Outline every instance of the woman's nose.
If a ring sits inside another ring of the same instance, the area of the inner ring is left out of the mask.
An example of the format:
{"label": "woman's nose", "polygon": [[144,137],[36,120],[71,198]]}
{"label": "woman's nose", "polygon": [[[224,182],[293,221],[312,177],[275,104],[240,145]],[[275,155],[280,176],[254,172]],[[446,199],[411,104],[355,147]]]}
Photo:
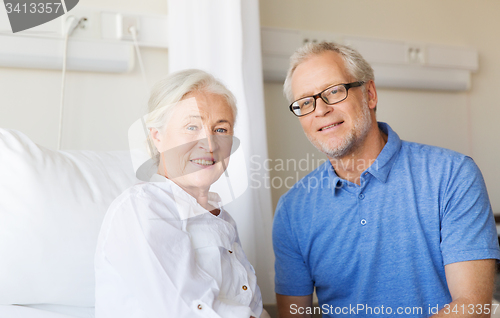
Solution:
{"label": "woman's nose", "polygon": [[204,127],[202,130],[202,133],[200,137],[201,146],[204,148],[208,151],[212,153],[218,148],[218,144],[215,139],[216,139],[214,134],[213,134],[209,128]]}

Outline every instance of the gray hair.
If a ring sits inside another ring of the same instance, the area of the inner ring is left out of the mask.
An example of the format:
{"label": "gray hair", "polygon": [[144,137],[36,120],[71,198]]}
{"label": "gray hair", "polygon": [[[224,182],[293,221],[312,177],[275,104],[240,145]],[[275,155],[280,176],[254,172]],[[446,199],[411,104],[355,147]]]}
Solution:
{"label": "gray hair", "polygon": [[[374,73],[372,68],[368,62],[364,59],[358,51],[348,46],[332,42],[323,42],[317,43],[309,42],[295,51],[290,60],[290,66],[284,83],[284,87],[283,91],[285,96],[289,102],[293,102],[293,95],[291,85],[291,79],[296,68],[307,59],[315,55],[330,51],[337,53],[341,56],[344,62],[344,65],[349,75],[353,77],[353,80],[367,82],[374,79]],[[366,86],[362,87],[364,94],[366,91]]]}
{"label": "gray hair", "polygon": [[[220,81],[210,74],[204,71],[196,69],[188,69],[170,74],[156,83],[152,88],[148,104],[148,115],[145,116],[145,124],[148,130],[153,127],[159,131],[163,131],[173,112],[177,103],[183,99],[188,94],[192,92],[200,92],[212,93],[224,97],[231,109],[235,120],[237,115],[236,100],[234,96]],[[151,155],[158,161],[159,154],[155,147],[150,143],[153,152]]]}

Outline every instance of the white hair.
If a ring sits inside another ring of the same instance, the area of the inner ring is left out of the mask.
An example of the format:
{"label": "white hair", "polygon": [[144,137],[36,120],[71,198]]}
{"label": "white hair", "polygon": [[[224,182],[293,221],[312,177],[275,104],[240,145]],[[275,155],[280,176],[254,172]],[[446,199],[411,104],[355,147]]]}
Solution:
{"label": "white hair", "polygon": [[[293,94],[291,86],[291,79],[296,68],[307,59],[315,55],[330,51],[339,54],[342,58],[344,62],[344,65],[349,75],[356,81],[367,82],[374,79],[374,73],[372,68],[368,62],[364,59],[358,51],[348,46],[332,42],[325,42],[315,43],[309,42],[295,51],[295,52],[290,58],[290,65],[284,85],[284,94],[290,103],[293,102]],[[362,86],[363,92],[367,92],[365,86]]]}
{"label": "white hair", "polygon": [[[205,92],[223,96],[232,110],[234,120],[236,120],[237,111],[236,104],[236,99],[232,93],[218,80],[210,74],[204,71],[196,69],[189,69],[170,74],[156,83],[152,88],[150,97],[148,103],[148,114],[145,118],[145,123],[148,131],[153,128],[163,132],[178,102],[182,100],[186,95],[192,92]],[[159,154],[155,147],[152,145],[152,155],[158,163]]]}

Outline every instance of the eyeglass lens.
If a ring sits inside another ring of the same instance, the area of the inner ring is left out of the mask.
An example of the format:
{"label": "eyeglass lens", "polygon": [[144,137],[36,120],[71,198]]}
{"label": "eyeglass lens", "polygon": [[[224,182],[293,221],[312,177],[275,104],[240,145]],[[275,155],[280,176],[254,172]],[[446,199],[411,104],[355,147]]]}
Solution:
{"label": "eyeglass lens", "polygon": [[[338,85],[329,88],[322,92],[320,96],[326,104],[334,104],[341,101],[347,97],[347,91],[344,85]],[[291,107],[292,111],[298,116],[302,116],[307,114],[313,112],[315,108],[316,98],[314,97],[305,97],[294,102]]]}

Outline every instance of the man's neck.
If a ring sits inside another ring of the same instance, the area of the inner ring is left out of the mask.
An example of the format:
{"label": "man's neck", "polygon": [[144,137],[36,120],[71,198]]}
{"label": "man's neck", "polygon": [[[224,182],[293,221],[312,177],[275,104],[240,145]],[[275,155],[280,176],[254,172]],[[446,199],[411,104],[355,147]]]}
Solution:
{"label": "man's neck", "polygon": [[341,158],[329,158],[330,161],[338,177],[356,184],[360,186],[360,180],[361,174],[373,164],[387,142],[388,136],[377,127],[373,133],[369,133],[361,145],[349,154]]}

